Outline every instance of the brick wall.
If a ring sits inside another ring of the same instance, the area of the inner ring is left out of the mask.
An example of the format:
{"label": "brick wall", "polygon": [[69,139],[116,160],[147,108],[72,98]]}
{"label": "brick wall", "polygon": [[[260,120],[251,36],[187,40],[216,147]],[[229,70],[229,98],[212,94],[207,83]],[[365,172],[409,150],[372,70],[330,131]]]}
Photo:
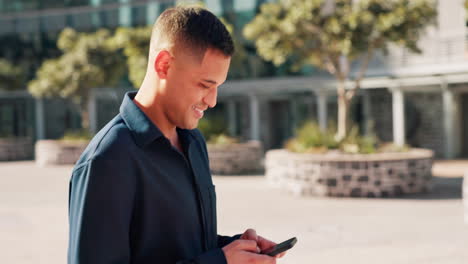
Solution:
{"label": "brick wall", "polygon": [[31,159],[33,156],[33,144],[31,138],[9,138],[7,139],[0,139],[0,161],[7,161],[22,160]]}
{"label": "brick wall", "polygon": [[407,193],[417,193],[431,190],[431,183],[432,151],[418,149],[414,149],[409,152],[399,153],[360,154],[340,154],[330,152],[326,154],[302,154],[294,153],[284,150],[271,150],[267,152],[265,161],[266,177],[270,183],[274,186],[283,188],[292,193],[298,195],[349,197],[381,197],[396,196]]}
{"label": "brick wall", "polygon": [[261,163],[263,156],[263,152],[261,144],[259,141],[249,141],[245,143],[243,143],[224,145],[215,145],[209,144],[207,145],[210,162],[210,169],[213,174],[232,175],[251,173],[257,173],[263,170],[263,167]]}
{"label": "brick wall", "polygon": [[36,164],[39,166],[56,165],[75,164],[86,147],[89,142],[64,142],[57,140],[40,140],[36,142],[35,150]]}

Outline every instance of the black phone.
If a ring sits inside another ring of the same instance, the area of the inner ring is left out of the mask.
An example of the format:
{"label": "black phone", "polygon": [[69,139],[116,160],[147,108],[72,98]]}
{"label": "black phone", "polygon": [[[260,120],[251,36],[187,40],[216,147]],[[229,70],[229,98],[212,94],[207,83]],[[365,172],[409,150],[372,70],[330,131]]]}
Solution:
{"label": "black phone", "polygon": [[291,238],[281,243],[262,251],[261,254],[265,254],[270,256],[274,256],[292,248],[296,243],[297,241],[296,237]]}

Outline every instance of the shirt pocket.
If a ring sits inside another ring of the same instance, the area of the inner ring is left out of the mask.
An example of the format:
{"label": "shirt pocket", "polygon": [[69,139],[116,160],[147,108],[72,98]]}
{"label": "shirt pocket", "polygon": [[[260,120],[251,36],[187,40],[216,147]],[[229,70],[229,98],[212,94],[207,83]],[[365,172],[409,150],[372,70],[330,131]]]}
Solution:
{"label": "shirt pocket", "polygon": [[207,241],[208,249],[212,249],[217,247],[217,223],[216,200],[216,194],[214,185],[210,185],[208,186],[202,186],[201,191],[203,203],[203,207],[205,223],[205,233]]}

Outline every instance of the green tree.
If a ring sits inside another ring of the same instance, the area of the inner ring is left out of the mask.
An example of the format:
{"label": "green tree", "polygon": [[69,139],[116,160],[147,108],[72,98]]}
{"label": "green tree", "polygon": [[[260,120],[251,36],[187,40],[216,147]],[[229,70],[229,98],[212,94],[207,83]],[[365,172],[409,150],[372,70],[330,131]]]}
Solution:
{"label": "green tree", "polygon": [[[297,70],[305,65],[310,64],[327,71],[337,79],[338,109],[338,125],[337,138],[342,140],[346,136],[348,125],[348,112],[351,101],[359,88],[374,52],[380,49],[386,52],[389,44],[395,44],[400,45],[412,52],[420,53],[417,42],[425,27],[435,21],[436,12],[434,3],[429,0],[362,0],[358,1],[348,0],[281,0],[276,3],[267,3],[262,5],[260,12],[244,29],[244,35],[247,39],[254,40],[259,54],[276,65],[280,65],[292,57],[296,58],[293,68]],[[355,82],[351,89],[345,89],[345,82],[351,79]],[[358,67],[355,74],[351,74],[351,64]]]}
{"label": "green tree", "polygon": [[9,62],[10,61],[4,59],[0,59],[0,90],[6,91],[10,91],[19,89],[23,88],[24,82],[24,72],[21,67],[17,66],[15,66]]}
{"label": "green tree", "polygon": [[123,48],[124,53],[127,59],[126,60],[127,66],[129,73],[129,78],[132,84],[135,88],[139,88],[143,80],[146,73],[148,60],[148,55],[152,26],[147,27],[131,28],[118,28],[113,38],[114,44],[118,46]]}
{"label": "green tree", "polygon": [[239,79],[247,77],[249,74],[248,70],[246,66],[248,58],[247,53],[240,39],[238,38],[233,25],[229,23],[226,19],[222,18],[220,20],[222,21],[226,28],[228,30],[232,37],[235,49],[235,52],[231,59],[230,69],[228,73],[228,79]]}
{"label": "green tree", "polygon": [[89,129],[89,115],[87,109],[91,89],[104,86],[111,87],[115,85],[124,75],[126,69],[125,64],[125,58],[119,46],[114,42],[110,31],[102,29],[92,33],[79,33],[69,28],[62,30],[58,40],[57,45],[63,53],[60,57],[44,61],[36,74],[36,78],[29,83],[28,90],[36,97],[60,97],[71,100],[80,110],[82,119],[82,127],[85,131]]}

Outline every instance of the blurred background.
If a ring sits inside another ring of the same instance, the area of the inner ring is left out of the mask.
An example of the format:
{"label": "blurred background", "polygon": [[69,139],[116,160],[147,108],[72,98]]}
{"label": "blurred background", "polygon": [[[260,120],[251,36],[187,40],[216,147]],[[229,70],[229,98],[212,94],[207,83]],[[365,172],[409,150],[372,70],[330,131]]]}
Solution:
{"label": "blurred background", "polygon": [[[235,234],[250,226],[278,242],[296,235],[300,242],[281,263],[442,263],[467,263],[468,228],[468,200],[462,197],[463,176],[468,170],[468,90],[467,0],[213,0],[195,1],[147,0],[0,0],[0,235],[0,261],[7,263],[65,263],[67,236],[68,181],[73,165],[94,134],[117,114],[124,94],[138,89],[145,74],[151,27],[161,12],[174,5],[197,5],[208,9],[220,18],[232,34],[236,48],[226,83],[219,87],[217,107],[207,111],[198,125],[208,142],[211,169],[217,186],[220,233]],[[365,197],[374,199],[351,199],[347,197]],[[468,198],[468,179],[465,190]]]}
{"label": "blurred background", "polygon": [[[117,113],[124,92],[138,88],[145,71],[149,27],[164,9],[187,1],[96,0],[38,1],[28,0],[8,1],[0,1],[0,137],[26,138],[32,144],[38,140],[62,138],[68,131],[84,131],[94,134]],[[317,58],[324,48],[310,41],[316,34],[294,20],[276,21],[271,18],[284,7],[267,6],[261,11],[262,4],[274,1],[222,0],[208,0],[194,3],[204,6],[223,19],[235,37],[237,52],[233,60],[228,80],[220,89],[218,106],[206,114],[214,129],[237,138],[260,140],[266,149],[280,148],[306,120],[314,120],[323,128],[337,121],[339,98],[336,91],[340,78],[353,87],[368,48],[372,42],[368,32],[360,32],[351,26],[333,29],[333,23],[351,23],[353,18],[340,16],[340,10],[333,11],[333,1],[320,7],[326,11],[317,23],[322,23],[329,39],[322,43],[336,43],[336,50],[328,50],[330,57],[341,57],[334,63],[339,73],[331,73],[326,61]],[[468,68],[466,46],[466,11],[463,0],[433,1],[430,7],[421,5],[387,14],[386,19],[376,18],[380,13],[372,13],[367,21],[356,21],[364,25],[375,18],[384,27],[386,23],[400,23],[390,29],[379,29],[383,35],[387,34],[374,50],[359,84],[360,88],[348,105],[351,123],[357,125],[362,134],[369,132],[369,125],[381,141],[432,149],[439,158],[468,157],[468,118],[465,110],[468,106]],[[284,9],[291,13],[301,9],[293,5],[289,10],[287,0]],[[27,158],[33,159],[33,152],[31,147]],[[367,43],[358,43],[355,39],[366,39]],[[298,1],[302,3],[314,3],[323,1]],[[289,39],[296,39],[292,45],[287,45]],[[295,28],[295,32],[288,32],[288,26]]]}

